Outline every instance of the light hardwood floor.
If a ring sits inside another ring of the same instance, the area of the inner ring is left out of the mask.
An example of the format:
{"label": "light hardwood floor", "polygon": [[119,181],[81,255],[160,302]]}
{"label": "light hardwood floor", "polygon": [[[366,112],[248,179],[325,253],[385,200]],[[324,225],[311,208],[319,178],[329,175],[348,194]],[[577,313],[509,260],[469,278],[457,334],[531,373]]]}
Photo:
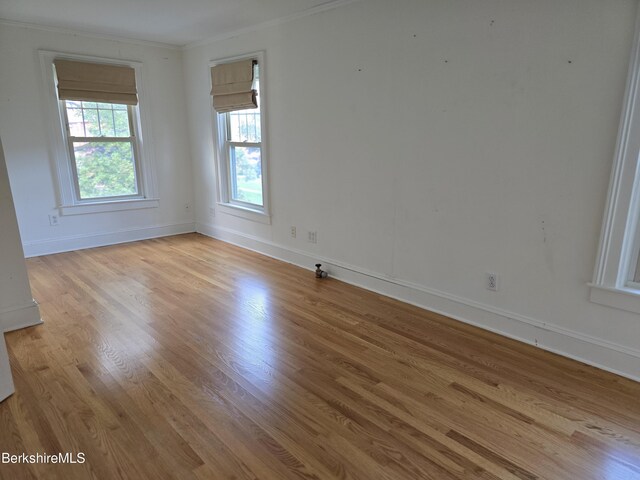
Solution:
{"label": "light hardwood floor", "polygon": [[640,384],[346,284],[333,279],[317,280],[313,273],[197,234],[172,237],[30,259],[28,265],[35,298],[40,302],[44,325],[6,334],[17,393],[0,405],[0,453],[84,452],[87,462],[76,465],[0,465],[2,479],[164,479],[479,479],[624,480],[640,478]]}

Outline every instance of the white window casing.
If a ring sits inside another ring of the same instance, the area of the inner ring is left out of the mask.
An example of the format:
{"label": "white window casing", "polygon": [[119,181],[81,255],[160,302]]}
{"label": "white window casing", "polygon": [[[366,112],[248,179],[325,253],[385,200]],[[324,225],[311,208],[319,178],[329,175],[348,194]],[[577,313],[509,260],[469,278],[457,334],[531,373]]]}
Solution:
{"label": "white window casing", "polygon": [[[46,120],[48,125],[50,152],[57,176],[57,187],[58,207],[61,215],[73,215],[157,207],[159,203],[153,160],[152,142],[145,143],[144,138],[151,138],[151,120],[141,62],[40,50],[39,52],[46,102]],[[70,138],[67,129],[66,113],[63,101],[58,99],[53,63],[55,59],[63,59],[133,67],[135,72],[138,95],[138,105],[129,108],[129,116],[131,123],[136,170],[138,191],[136,195],[119,197],[80,199]]]}
{"label": "white window casing", "polygon": [[598,253],[593,280],[590,286],[590,298],[593,302],[633,312],[640,313],[640,284],[634,281],[640,246],[640,121],[640,11],[636,23],[636,28],[615,154],[613,164]]}
{"label": "white window casing", "polygon": [[[234,142],[229,140],[227,123],[228,113],[219,114],[210,106],[212,114],[212,129],[214,138],[215,160],[215,173],[217,181],[217,190],[216,194],[217,210],[222,213],[261,223],[271,224],[270,214],[268,168],[267,102],[266,97],[266,71],[264,57],[264,52],[254,52],[249,54],[213,60],[209,64],[209,69],[217,65],[249,59],[257,60],[259,70],[258,95],[260,106],[260,142]],[[230,149],[234,147],[254,147],[260,149],[262,190],[262,206],[232,199],[232,188]]]}

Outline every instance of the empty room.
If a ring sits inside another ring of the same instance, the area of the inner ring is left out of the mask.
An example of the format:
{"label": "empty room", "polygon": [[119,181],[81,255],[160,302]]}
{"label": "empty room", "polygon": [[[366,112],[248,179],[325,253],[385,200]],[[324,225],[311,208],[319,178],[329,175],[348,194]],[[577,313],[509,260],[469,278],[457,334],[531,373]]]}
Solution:
{"label": "empty room", "polygon": [[638,0],[395,0],[0,0],[0,345],[0,479],[361,480],[640,480],[640,13]]}

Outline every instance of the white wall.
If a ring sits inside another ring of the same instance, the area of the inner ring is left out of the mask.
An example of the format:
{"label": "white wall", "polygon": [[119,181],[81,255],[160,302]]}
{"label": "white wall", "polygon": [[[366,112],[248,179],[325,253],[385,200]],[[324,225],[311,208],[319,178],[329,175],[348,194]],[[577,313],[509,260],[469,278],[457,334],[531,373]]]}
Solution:
{"label": "white wall", "polygon": [[0,312],[0,401],[14,392],[9,362],[3,332],[40,323],[39,308],[33,300],[23,253],[22,247],[2,145],[0,141]]}
{"label": "white wall", "polygon": [[10,184],[3,152],[2,143],[0,143],[0,336],[3,332],[40,323],[39,309],[33,298],[28,277],[23,251]]}
{"label": "white wall", "polygon": [[[484,0],[369,0],[184,51],[184,65],[199,230],[310,267],[316,258],[330,264],[333,275],[633,377],[640,378],[640,317],[588,302],[588,284],[592,275],[625,84],[637,2],[633,0]],[[207,63],[211,60],[258,50],[266,50],[272,225],[258,224],[208,209],[216,204]],[[490,271],[499,273],[502,286],[497,294],[484,289],[484,274]],[[318,230],[318,245],[305,243],[305,230]],[[297,225],[298,239],[289,238],[289,226]]]}
{"label": "white wall", "polygon": [[[4,141],[5,152],[26,255],[34,255],[192,230],[194,221],[191,164],[186,126],[186,114],[182,76],[182,56],[180,50],[158,46],[22,27],[8,24],[0,24],[0,133]],[[58,214],[57,179],[48,141],[47,102],[37,50],[42,49],[143,62],[143,71],[149,90],[148,95],[152,119],[151,134],[144,137],[153,150],[160,202],[159,208],[59,217],[59,226],[50,226],[48,215]]]}
{"label": "white wall", "polygon": [[[588,302],[588,283],[592,276],[632,40],[637,0],[397,0],[362,0],[347,6],[185,50],[0,24],[0,127],[26,254],[36,254],[190,230],[195,217],[200,231],[309,267],[319,258],[334,276],[639,379],[640,375],[640,317]],[[153,145],[161,206],[155,209],[61,217],[59,227],[49,227],[48,214],[57,213],[56,182],[47,141],[46,107],[37,52],[39,48],[82,54],[143,61],[151,96]],[[210,210],[215,201],[208,64],[210,60],[258,50],[266,51],[272,225],[264,225]],[[495,293],[484,289],[484,274],[489,271],[500,274],[501,290]],[[318,245],[305,243],[306,230],[318,230]],[[289,238],[289,226],[297,225],[298,239]]]}

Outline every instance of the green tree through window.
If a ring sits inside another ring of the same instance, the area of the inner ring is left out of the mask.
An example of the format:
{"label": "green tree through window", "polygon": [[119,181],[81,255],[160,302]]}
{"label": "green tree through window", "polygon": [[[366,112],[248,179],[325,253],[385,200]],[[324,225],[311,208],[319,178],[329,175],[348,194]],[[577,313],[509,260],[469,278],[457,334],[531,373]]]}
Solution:
{"label": "green tree through window", "polygon": [[65,108],[69,132],[69,139],[73,153],[79,198],[84,199],[133,196],[138,194],[138,183],[136,166],[134,137],[132,135],[131,108],[126,105],[77,101],[65,101]]}

